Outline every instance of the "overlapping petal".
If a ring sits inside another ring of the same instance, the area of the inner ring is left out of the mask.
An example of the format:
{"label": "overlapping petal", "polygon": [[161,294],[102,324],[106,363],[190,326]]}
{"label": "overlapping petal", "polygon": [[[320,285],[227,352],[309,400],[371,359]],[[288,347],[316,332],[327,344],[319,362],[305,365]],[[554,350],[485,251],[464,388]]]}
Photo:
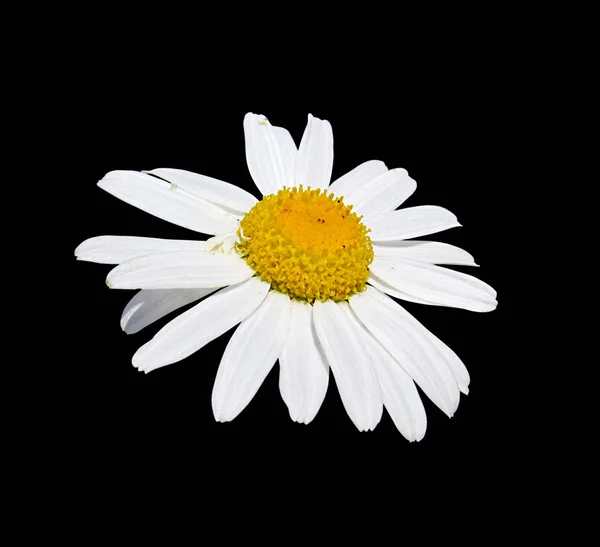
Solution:
{"label": "overlapping petal", "polygon": [[174,251],[163,253],[157,253],[141,256],[123,263],[111,270],[106,281],[108,287],[116,289],[172,289],[220,287],[241,282],[255,275],[255,271],[251,268],[238,256],[234,254],[199,251]]}
{"label": "overlapping petal", "polygon": [[409,441],[420,441],[425,435],[427,421],[424,407],[414,382],[392,355],[364,328],[360,330],[361,339],[371,358],[372,363],[377,375],[382,394],[383,403],[399,431]]}
{"label": "overlapping petal", "polygon": [[244,119],[244,127],[247,163],[251,176],[259,190],[264,195],[275,193],[285,186],[294,186],[294,171],[296,163],[297,150],[294,142],[288,131],[280,127],[273,127],[265,116],[248,113]]}
{"label": "overlapping petal", "polygon": [[207,241],[173,240],[141,237],[121,236],[97,236],[86,240],[79,245],[75,251],[75,255],[78,260],[107,264],[117,264],[149,254],[171,251],[181,251],[185,250],[196,251],[202,251],[206,250]]}
{"label": "overlapping petal", "polygon": [[217,205],[236,214],[245,214],[259,201],[250,193],[239,187],[223,181],[188,171],[179,169],[163,168],[159,168],[148,171],[148,173],[159,177],[201,198]]}
{"label": "overlapping petal", "polygon": [[460,226],[455,215],[446,209],[436,206],[416,206],[385,213],[369,221],[370,237],[375,242],[399,241],[431,234]]}
{"label": "overlapping petal", "polygon": [[383,408],[381,390],[368,353],[359,338],[358,327],[350,311],[346,302],[336,303],[329,301],[315,301],[313,308],[313,320],[318,338],[328,363],[332,370],[344,406],[350,418],[360,431],[373,430],[380,420]]}
{"label": "overlapping petal", "polygon": [[352,193],[357,191],[365,185],[387,171],[387,168],[384,162],[377,160],[371,160],[361,164],[341,177],[335,180],[330,186],[328,190],[337,196],[346,198]]}
{"label": "overlapping petal", "polygon": [[295,185],[300,186],[325,189],[329,187],[333,163],[333,135],[330,123],[326,120],[322,120],[308,114],[308,122],[299,147],[295,167]]}
{"label": "overlapping petal", "polygon": [[434,348],[437,353],[439,359],[443,360],[452,373],[461,392],[468,394],[468,388],[470,381],[470,377],[468,371],[463,363],[453,350],[452,350],[438,338],[434,335],[421,323],[402,307],[398,305],[394,306],[392,301],[380,292],[370,290],[370,295],[396,314],[416,333],[417,337],[423,339],[427,345]]}
{"label": "overlapping petal", "polygon": [[488,312],[493,310],[497,307],[496,294],[493,288],[473,276],[431,264],[413,260],[388,257],[381,258],[376,257],[370,265],[371,272],[387,284],[413,297],[436,304],[464,309],[477,312]]}
{"label": "overlapping petal", "polygon": [[434,264],[439,264],[469,266],[478,266],[475,262],[473,256],[466,251],[458,247],[445,243],[430,241],[419,240],[417,241],[397,241],[390,244],[381,243],[373,245],[374,255],[381,258],[393,258],[414,260]]}
{"label": "overlapping petal", "polygon": [[368,287],[365,291],[354,296],[350,301],[350,306],[360,320],[373,335],[390,353],[436,405],[449,416],[453,415],[459,403],[459,388],[451,370],[427,337],[420,333],[408,319],[405,310],[390,298],[373,287]]}
{"label": "overlapping petal", "polygon": [[205,299],[170,322],[157,333],[152,340],[141,347],[134,355],[132,361],[133,365],[141,371],[147,372],[179,361],[189,356],[245,319],[258,308],[267,295],[270,285],[257,278],[253,278],[245,282],[230,286]]}
{"label": "overlapping petal", "polygon": [[103,179],[98,182],[98,186],[123,201],[157,217],[177,225],[199,232],[212,235],[235,232],[238,227],[238,221],[222,208],[185,190],[165,181],[147,174],[133,171],[111,171]]}
{"label": "overlapping petal", "polygon": [[327,390],[329,379],[329,369],[319,344],[312,322],[313,307],[308,303],[300,301],[293,301],[291,312],[291,326],[288,338],[279,358],[280,366],[280,379],[279,383],[281,395],[289,410],[290,416],[296,422],[308,424],[313,420],[322,404]]}
{"label": "overlapping petal", "polygon": [[199,288],[195,289],[175,289],[153,290],[141,290],[134,296],[126,306],[121,317],[121,328],[128,334],[132,334],[138,332],[147,326],[176,310],[188,304],[198,300],[208,295],[217,290],[217,288]]}
{"label": "overlapping petal", "polygon": [[256,311],[241,323],[232,336],[222,357],[213,389],[212,400],[213,413],[217,421],[225,422],[232,420],[244,409],[254,396],[279,356],[286,342],[290,328],[291,310],[291,303],[288,296],[272,290]]}
{"label": "overlapping petal", "polygon": [[355,212],[359,215],[363,215],[367,224],[371,218],[375,218],[385,213],[393,211],[408,199],[416,189],[416,182],[408,176],[408,172],[404,169],[397,168],[384,172],[375,178],[354,191],[348,194],[343,203],[353,206]]}
{"label": "overlapping petal", "polygon": [[370,270],[369,275],[368,283],[383,292],[391,296],[407,301],[425,305],[442,305],[440,304],[435,304],[404,292],[388,284],[379,278]]}

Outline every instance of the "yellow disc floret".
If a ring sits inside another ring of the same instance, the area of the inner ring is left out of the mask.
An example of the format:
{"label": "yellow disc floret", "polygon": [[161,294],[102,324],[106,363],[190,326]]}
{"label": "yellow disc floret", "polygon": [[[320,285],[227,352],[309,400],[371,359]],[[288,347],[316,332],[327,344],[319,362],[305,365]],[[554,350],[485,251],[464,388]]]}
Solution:
{"label": "yellow disc floret", "polygon": [[319,189],[314,190],[301,187],[292,189],[284,188],[276,194],[267,195],[250,210],[240,223],[238,251],[263,280],[271,284],[273,288],[283,293],[312,302],[316,299],[342,301],[363,290],[369,275],[368,268],[374,255],[367,229],[355,213],[338,198]]}

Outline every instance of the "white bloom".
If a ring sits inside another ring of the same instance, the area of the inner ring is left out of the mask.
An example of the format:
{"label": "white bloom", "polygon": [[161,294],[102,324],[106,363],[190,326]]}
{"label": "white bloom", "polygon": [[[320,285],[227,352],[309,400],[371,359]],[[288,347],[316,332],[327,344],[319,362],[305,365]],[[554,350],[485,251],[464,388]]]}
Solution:
{"label": "white bloom", "polygon": [[213,237],[205,241],[178,241],[149,238],[101,236],[84,241],[75,252],[77,259],[117,265],[107,276],[107,286],[119,289],[141,289],[124,309],[120,325],[126,333],[133,333],[188,303],[204,299],[169,323],[133,355],[133,366],[145,372],[182,360],[239,323],[222,357],[213,391],[212,406],[217,421],[231,421],[246,407],[277,360],[280,365],[280,391],[293,420],[308,424],[317,414],[326,393],[331,367],[346,411],[359,430],[371,430],[379,423],[384,405],[401,433],[410,441],[423,439],[427,418],[415,384],[449,417],[458,408],[460,392],[468,393],[469,374],[458,356],[387,295],[413,302],[487,312],[496,308],[495,291],[480,280],[438,265],[476,265],[471,255],[455,246],[437,242],[405,240],[460,226],[454,214],[440,207],[422,206],[396,210],[417,188],[405,169],[388,169],[382,161],[368,161],[330,184],[333,159],[333,138],[330,124],[310,115],[299,149],[286,129],[272,126],[265,117],[247,113],[244,122],[247,163],[254,182],[265,198],[260,201],[239,187],[208,177],[176,169],[156,169],[148,172],[112,171],[97,184],[103,189],[126,202],[167,221]]}

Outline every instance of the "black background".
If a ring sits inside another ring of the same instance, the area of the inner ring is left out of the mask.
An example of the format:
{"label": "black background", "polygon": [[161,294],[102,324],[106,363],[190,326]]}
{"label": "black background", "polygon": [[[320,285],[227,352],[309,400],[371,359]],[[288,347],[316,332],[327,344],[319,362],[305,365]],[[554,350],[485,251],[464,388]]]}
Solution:
{"label": "black background", "polygon": [[[475,481],[501,475],[520,455],[518,416],[524,411],[519,402],[520,388],[515,371],[526,365],[515,350],[515,277],[514,221],[519,208],[511,175],[517,169],[518,151],[513,140],[511,89],[499,72],[503,56],[491,50],[479,54],[447,53],[442,49],[413,72],[387,55],[379,65],[355,52],[337,51],[315,66],[299,56],[285,66],[267,56],[258,63],[238,57],[235,64],[202,51],[196,61],[181,67],[128,50],[118,67],[95,55],[70,81],[56,119],[69,132],[63,155],[55,155],[55,164],[68,157],[70,167],[62,179],[66,208],[57,221],[61,235],[61,261],[68,279],[68,299],[62,301],[72,319],[60,338],[65,360],[64,396],[56,404],[64,409],[62,424],[76,447],[73,454],[125,470],[137,465],[171,469],[210,457],[214,463],[223,458],[235,469],[245,468],[252,457],[276,468],[302,455],[304,465],[396,470],[431,461],[431,473],[450,468],[468,468]],[[134,335],[124,335],[119,326],[120,314],[134,292],[109,290],[103,282],[111,266],[77,262],[72,254],[79,242],[97,235],[125,235],[189,239],[199,235],[155,218],[97,189],[96,182],[110,170],[167,167],[191,170],[239,185],[259,198],[246,167],[242,121],[248,111],[266,115],[273,124],[288,128],[298,145],[309,113],[332,122],[334,137],[333,181],[367,159],[380,159],[390,167],[404,167],[419,185],[404,206],[433,204],[454,212],[463,226],[428,238],[460,246],[474,255],[480,269],[456,268],[479,277],[498,290],[498,310],[485,314],[405,303],[404,307],[459,355],[471,373],[470,395],[463,396],[456,415],[450,420],[423,395],[428,421],[427,435],[421,442],[410,444],[400,435],[386,412],[374,432],[359,433],[346,415],[332,376],[326,398],[315,420],[307,426],[292,422],[279,393],[277,364],[247,408],[232,423],[215,423],[211,408],[211,390],[222,353],[233,331],[215,340],[189,358],[146,375],[132,368],[131,356],[169,320],[164,319]]]}

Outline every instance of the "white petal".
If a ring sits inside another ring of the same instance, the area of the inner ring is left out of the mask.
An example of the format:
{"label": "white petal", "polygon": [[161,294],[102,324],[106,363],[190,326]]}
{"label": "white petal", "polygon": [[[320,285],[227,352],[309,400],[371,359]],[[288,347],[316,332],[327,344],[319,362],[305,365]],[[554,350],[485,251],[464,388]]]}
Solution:
{"label": "white petal", "polygon": [[241,282],[251,277],[256,273],[240,258],[234,254],[218,253],[199,251],[176,251],[146,255],[130,260],[119,265],[109,272],[106,282],[109,287],[115,289],[164,289],[220,287]]}
{"label": "white petal", "polygon": [[244,119],[244,125],[247,163],[251,175],[257,187],[263,195],[275,193],[285,186],[292,187],[294,183],[294,170],[296,158],[296,147],[292,138],[288,131],[279,127],[273,127],[264,116],[248,113]]}
{"label": "white petal", "polygon": [[173,311],[208,295],[217,290],[217,288],[200,288],[198,289],[177,289],[155,290],[141,290],[133,297],[124,309],[121,319],[121,328],[128,334],[132,334],[138,332],[147,326],[160,319]]}
{"label": "white petal", "polygon": [[442,356],[423,333],[416,329],[401,306],[375,288],[367,286],[366,290],[353,296],[350,300],[350,306],[360,320],[373,335],[392,355],[435,404],[449,416],[453,415],[459,403],[460,394],[455,378]]}
{"label": "white petal", "polygon": [[371,357],[380,385],[384,405],[398,429],[408,441],[420,441],[425,435],[427,420],[424,407],[413,380],[410,377],[393,357],[364,327],[361,333],[364,344]]}
{"label": "white petal", "polygon": [[[463,363],[453,350],[452,350],[434,335],[416,319],[403,308],[399,306],[404,319],[411,324],[414,330],[418,331],[422,336],[428,339],[429,343],[435,347],[451,370],[461,392],[468,394],[468,388],[470,381],[470,377],[468,371]],[[373,286],[386,293],[396,297],[411,301],[418,302],[418,300],[404,295],[398,291],[388,290],[386,284],[382,283],[382,286],[373,283],[373,276],[368,280]],[[431,304],[427,302],[421,302],[419,303]],[[375,296],[379,295],[374,291]]]}
{"label": "white petal", "polygon": [[260,305],[267,295],[270,285],[257,278],[252,278],[246,282],[228,287],[220,291],[199,303],[170,322],[157,333],[152,340],[141,347],[134,355],[132,361],[133,365],[141,371],[149,372],[157,368],[177,362],[197,351],[211,341],[220,336],[249,316]]}
{"label": "white petal", "polygon": [[292,301],[291,326],[287,341],[279,357],[280,367],[280,378],[279,383],[281,395],[289,410],[290,416],[294,421],[307,424],[313,420],[322,404],[327,390],[329,378],[329,368],[318,345],[318,340],[312,322],[312,306],[305,302]]}
{"label": "white petal", "polygon": [[395,288],[381,280],[370,270],[369,275],[368,283],[383,292],[389,295],[403,300],[420,304],[429,305],[436,305],[431,302],[412,296],[400,290]]}
{"label": "white petal", "polygon": [[303,185],[306,187],[326,189],[329,185],[331,177],[333,161],[333,135],[330,123],[326,120],[321,120],[308,114],[308,122],[299,147],[295,167],[295,186]]}
{"label": "white petal", "polygon": [[371,160],[361,164],[332,183],[329,189],[337,197],[345,197],[355,192],[371,181],[387,171],[387,167],[382,161],[376,160]]}
{"label": "white petal", "polygon": [[286,341],[290,327],[291,303],[288,296],[272,290],[264,301],[255,312],[242,322],[231,338],[221,360],[213,389],[212,404],[215,419],[222,422],[231,421],[244,409],[254,396],[277,360]]}
{"label": "white petal", "polygon": [[370,265],[370,271],[384,282],[405,293],[431,303],[464,309],[479,312],[488,312],[494,310],[498,304],[495,299],[496,293],[493,288],[478,279],[466,274],[430,264],[409,260],[396,259],[391,257],[381,258],[376,257]]}
{"label": "white petal", "polygon": [[373,245],[374,253],[376,257],[388,257],[414,260],[434,264],[441,264],[471,266],[478,266],[475,262],[471,254],[466,251],[455,246],[444,243],[432,241],[398,241],[391,244],[385,244]]}
{"label": "white petal", "polygon": [[133,171],[111,171],[99,182],[98,186],[118,198],[157,217],[177,225],[199,232],[213,235],[218,234],[235,232],[238,227],[238,221],[223,209],[183,189],[150,175]]}
{"label": "white petal", "polygon": [[287,129],[273,125],[272,129],[275,139],[279,146],[279,151],[282,159],[283,173],[278,181],[278,187],[281,188],[285,186],[290,187],[295,186],[295,167],[298,150],[294,141],[291,135]]}
{"label": "white petal", "polygon": [[461,226],[454,215],[445,208],[434,206],[418,206],[385,213],[374,219],[369,220],[368,226],[371,230],[370,237],[374,242],[383,241],[394,241],[408,239],[438,232],[454,227]]}
{"label": "white petal", "polygon": [[196,251],[202,251],[206,249],[206,241],[171,240],[141,237],[117,236],[99,236],[88,239],[80,244],[74,252],[78,260],[107,264],[119,264],[128,260],[149,254],[161,252],[189,250]]}
{"label": "white petal", "polygon": [[367,219],[379,216],[384,213],[393,211],[405,201],[416,189],[416,182],[408,176],[408,172],[405,169],[397,168],[385,172],[345,197],[344,203],[355,206],[353,210],[359,215],[363,215]]}
{"label": "white petal", "polygon": [[470,376],[466,367],[456,353],[432,333],[421,323],[413,316],[402,307],[398,306],[404,319],[419,336],[427,340],[430,346],[434,347],[435,349],[451,371],[456,381],[460,391],[465,394],[469,392],[468,388],[470,381]]}
{"label": "white petal", "polygon": [[165,168],[158,168],[147,172],[153,174],[203,199],[237,213],[247,213],[258,201],[253,195],[239,187],[223,181],[184,170]]}
{"label": "white petal", "polygon": [[346,302],[340,303],[315,301],[313,308],[313,319],[316,332],[327,361],[333,372],[342,401],[349,416],[360,431],[373,430],[380,420],[383,411],[381,391],[369,355],[361,342],[357,331],[359,327]]}

